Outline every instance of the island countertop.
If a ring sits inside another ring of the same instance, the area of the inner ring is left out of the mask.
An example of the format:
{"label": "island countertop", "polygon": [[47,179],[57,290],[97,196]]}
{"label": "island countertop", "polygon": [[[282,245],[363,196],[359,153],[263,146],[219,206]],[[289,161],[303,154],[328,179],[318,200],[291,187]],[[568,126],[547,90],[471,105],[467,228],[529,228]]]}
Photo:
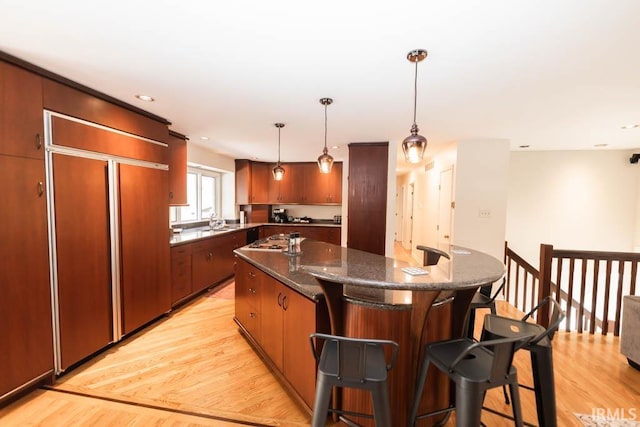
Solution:
{"label": "island countertop", "polygon": [[235,251],[237,255],[263,271],[310,298],[317,300],[322,298],[322,290],[313,276],[335,282],[339,282],[345,285],[345,295],[355,299],[361,299],[368,302],[389,305],[410,305],[412,291],[457,290],[469,288],[476,288],[480,285],[497,281],[504,275],[505,269],[503,264],[495,258],[481,252],[452,245],[446,250],[451,256],[450,260],[442,258],[436,266],[422,267],[428,274],[413,276],[402,271],[402,267],[410,267],[408,263],[379,255],[317,241],[306,239],[301,242],[301,254],[293,256],[277,251],[266,251],[252,250],[246,246]]}

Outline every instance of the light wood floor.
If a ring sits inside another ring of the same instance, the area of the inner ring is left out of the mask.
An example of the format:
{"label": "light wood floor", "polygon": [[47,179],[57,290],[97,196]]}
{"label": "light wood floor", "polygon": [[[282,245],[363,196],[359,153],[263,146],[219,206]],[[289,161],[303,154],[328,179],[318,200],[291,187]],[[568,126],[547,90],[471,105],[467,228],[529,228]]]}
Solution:
{"label": "light wood floor", "polygon": [[[296,405],[238,332],[232,320],[234,306],[231,287],[221,292],[211,292],[181,309],[60,378],[53,388],[38,390],[0,411],[0,426],[9,426],[233,426],[243,425],[296,426],[309,425],[310,417]],[[624,357],[619,355],[619,338],[572,334],[559,332],[554,340],[554,356],[559,426],[580,426],[573,412],[589,414],[600,408],[640,413],[640,372],[629,367]],[[522,382],[530,381],[530,364],[527,352],[518,355],[515,362]],[[522,390],[525,419],[535,423],[535,403],[531,392]],[[485,405],[508,413],[500,391],[488,393]],[[483,411],[483,421],[489,426],[511,426],[510,422]],[[498,309],[501,314],[519,316],[513,308],[501,303]],[[406,256],[399,250],[398,259]]]}

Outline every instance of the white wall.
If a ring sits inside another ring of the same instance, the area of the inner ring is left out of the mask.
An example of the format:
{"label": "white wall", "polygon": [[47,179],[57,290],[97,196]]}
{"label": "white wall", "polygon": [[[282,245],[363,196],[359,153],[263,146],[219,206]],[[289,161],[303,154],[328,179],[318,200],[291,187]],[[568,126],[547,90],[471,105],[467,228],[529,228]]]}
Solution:
{"label": "white wall", "polygon": [[455,202],[453,236],[453,243],[459,245],[482,251],[502,260],[504,255],[504,248],[507,208],[507,185],[510,154],[508,140],[494,139],[490,140],[479,140],[459,141],[457,145],[457,159],[455,169],[455,187],[454,198]]}
{"label": "white wall", "polygon": [[637,250],[640,243],[639,234],[640,164],[629,164],[630,151],[625,150],[597,151],[582,151],[512,152],[510,156],[506,237],[510,247],[534,266],[539,266],[539,245],[543,243],[550,244],[559,249],[618,251],[623,252]]}

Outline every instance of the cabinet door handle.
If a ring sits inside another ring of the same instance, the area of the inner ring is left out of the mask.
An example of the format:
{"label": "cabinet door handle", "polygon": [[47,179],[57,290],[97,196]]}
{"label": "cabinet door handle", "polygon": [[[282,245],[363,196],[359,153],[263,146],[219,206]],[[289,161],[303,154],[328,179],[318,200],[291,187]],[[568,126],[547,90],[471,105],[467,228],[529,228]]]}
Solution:
{"label": "cabinet door handle", "polygon": [[170,191],[169,194],[169,198],[171,201],[174,197],[174,195],[172,191]]}
{"label": "cabinet door handle", "polygon": [[250,318],[254,319],[256,318],[256,314],[252,312],[249,313]]}
{"label": "cabinet door handle", "polygon": [[288,309],[288,298],[285,294],[282,299],[282,306],[285,311]]}
{"label": "cabinet door handle", "polygon": [[282,293],[280,292],[278,293],[277,302],[279,306],[282,306]]}
{"label": "cabinet door handle", "polygon": [[40,133],[36,133],[36,149],[38,149],[38,150],[42,148],[42,142]]}
{"label": "cabinet door handle", "polygon": [[39,181],[37,187],[37,192],[39,197],[42,197],[44,193],[44,185],[42,181]]}
{"label": "cabinet door handle", "polygon": [[255,294],[256,292],[256,290],[252,288],[248,288],[248,292],[251,294]]}
{"label": "cabinet door handle", "polygon": [[251,270],[248,274],[251,279],[252,277],[252,279],[256,277],[255,274],[255,272],[254,274]]}

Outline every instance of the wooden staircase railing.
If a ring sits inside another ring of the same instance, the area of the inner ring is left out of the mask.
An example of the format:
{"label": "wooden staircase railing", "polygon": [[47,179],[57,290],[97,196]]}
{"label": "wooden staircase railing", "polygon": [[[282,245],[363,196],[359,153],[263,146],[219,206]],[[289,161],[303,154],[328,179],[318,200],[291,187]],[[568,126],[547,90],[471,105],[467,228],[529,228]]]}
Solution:
{"label": "wooden staircase railing", "polygon": [[[581,333],[587,329],[593,335],[598,329],[605,336],[611,329],[616,337],[620,332],[622,295],[636,295],[640,290],[637,284],[640,253],[566,250],[554,249],[552,245],[541,244],[540,249],[540,270],[538,270],[510,249],[505,242],[505,264],[507,268],[507,278],[504,293],[505,299],[525,313],[545,297],[551,295],[563,305],[567,315],[564,327],[568,331],[576,330]],[[537,322],[545,327],[548,320],[548,312],[541,311]],[[613,315],[613,319],[609,319],[610,311]]]}

